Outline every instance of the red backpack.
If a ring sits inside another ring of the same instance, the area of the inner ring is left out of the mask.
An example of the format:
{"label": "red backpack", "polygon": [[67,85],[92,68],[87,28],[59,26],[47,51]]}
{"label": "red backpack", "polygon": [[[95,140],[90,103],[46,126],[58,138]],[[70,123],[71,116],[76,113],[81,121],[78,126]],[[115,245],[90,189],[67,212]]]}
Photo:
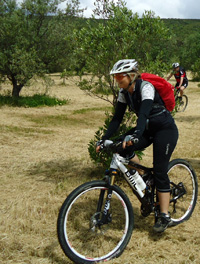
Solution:
{"label": "red backpack", "polygon": [[167,110],[171,112],[174,108],[175,107],[174,88],[171,84],[164,79],[156,75],[148,73],[142,73],[141,76],[142,79],[151,83],[155,88],[159,94],[163,101]]}

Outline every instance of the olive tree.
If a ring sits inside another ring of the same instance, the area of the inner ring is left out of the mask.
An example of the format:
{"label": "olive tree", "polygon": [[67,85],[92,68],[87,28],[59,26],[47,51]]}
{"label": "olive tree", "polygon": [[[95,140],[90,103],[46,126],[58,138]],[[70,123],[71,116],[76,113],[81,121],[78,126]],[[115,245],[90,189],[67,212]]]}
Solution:
{"label": "olive tree", "polygon": [[[79,62],[84,60],[84,70],[82,76],[83,77],[85,71],[91,73],[91,78],[82,78],[81,82],[79,84],[82,89],[91,94],[95,94],[103,99],[108,101],[115,106],[117,95],[117,91],[112,78],[110,78],[109,72],[116,61],[127,58],[135,58],[139,63],[140,69],[160,74],[168,68],[167,64],[169,60],[169,55],[167,51],[171,38],[169,31],[158,17],[155,17],[153,12],[145,12],[142,17],[128,9],[123,1],[118,1],[116,5],[113,1],[108,1],[98,0],[96,4],[97,8],[94,11],[94,17],[88,20],[87,27],[82,28],[79,32],[75,32],[75,37],[77,41],[77,47],[74,54]],[[110,101],[108,94],[113,94],[113,99]],[[94,19],[95,14],[97,16],[101,16],[101,19]]]}
{"label": "olive tree", "polygon": [[[75,37],[77,45],[76,51],[74,55],[78,62],[84,64],[84,69],[81,75],[81,79],[79,83],[80,88],[89,94],[103,99],[109,102],[113,107],[113,111],[116,104],[118,93],[118,89],[109,73],[112,67],[117,60],[128,58],[135,58],[139,63],[141,71],[143,70],[161,74],[167,67],[169,54],[166,54],[170,39],[170,35],[167,29],[159,18],[155,17],[153,12],[145,12],[142,17],[128,9],[123,1],[116,2],[112,1],[97,0],[93,16],[88,22],[86,27],[82,28],[79,32],[75,32]],[[89,152],[92,159],[96,162],[107,163],[107,155],[105,158],[104,154],[97,155],[95,151],[95,141],[99,140],[106,130],[112,115],[107,114],[104,126],[99,128],[95,135],[94,139],[89,142]],[[114,137],[130,128],[129,124],[132,126],[135,121],[135,115],[127,114],[123,121],[119,130]],[[85,72],[90,74],[85,76]],[[99,19],[93,19],[99,16]]]}
{"label": "olive tree", "polygon": [[58,9],[58,5],[64,0],[24,0],[21,4],[17,4],[17,0],[2,0],[0,3],[0,69],[1,82],[6,78],[11,82],[13,87],[12,94],[14,97],[18,97],[22,88],[29,83],[29,80],[35,76],[43,76],[47,73],[58,69],[62,70],[68,57],[71,45],[70,40],[71,31],[69,23],[70,16],[74,16],[80,12],[78,0],[72,0],[67,2],[66,9],[62,11]]}
{"label": "olive tree", "polygon": [[188,70],[192,71],[192,74],[194,79],[199,81],[200,79],[200,74],[199,70],[200,66],[200,34],[199,32],[195,32],[187,37],[184,41],[184,45],[182,46],[180,50],[182,51],[180,54],[180,62],[183,62],[184,68],[186,68],[186,70]]}

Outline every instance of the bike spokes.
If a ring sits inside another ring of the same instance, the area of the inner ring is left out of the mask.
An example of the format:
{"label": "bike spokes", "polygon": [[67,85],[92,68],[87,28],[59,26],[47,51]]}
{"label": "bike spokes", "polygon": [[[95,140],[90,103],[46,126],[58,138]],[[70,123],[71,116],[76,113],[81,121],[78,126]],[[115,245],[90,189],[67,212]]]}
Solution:
{"label": "bike spokes", "polygon": [[[97,186],[91,187],[88,182],[88,188],[76,194],[71,199],[67,199],[69,202],[69,206],[63,206],[67,209],[61,209],[61,214],[59,218],[58,233],[61,238],[60,242],[63,249],[68,256],[74,260],[76,256],[80,259],[84,259],[86,264],[88,262],[94,263],[111,258],[114,254],[115,257],[123,252],[118,248],[124,248],[130,238],[133,226],[129,217],[132,217],[132,211],[130,216],[129,210],[133,210],[130,203],[128,210],[126,203],[121,196],[117,192],[112,190],[112,196],[109,195],[111,190],[105,187]],[[109,196],[111,200],[107,200]],[[62,237],[64,234],[64,241]],[[73,254],[74,258],[70,256]],[[106,207],[109,210],[105,210]],[[80,263],[77,260],[76,263]]]}

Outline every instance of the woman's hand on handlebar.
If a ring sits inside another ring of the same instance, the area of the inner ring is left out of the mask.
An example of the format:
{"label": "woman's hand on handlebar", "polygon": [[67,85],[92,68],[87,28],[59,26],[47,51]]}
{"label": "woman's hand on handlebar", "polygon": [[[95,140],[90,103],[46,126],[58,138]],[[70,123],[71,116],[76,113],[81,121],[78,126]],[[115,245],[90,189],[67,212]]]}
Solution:
{"label": "woman's hand on handlebar", "polygon": [[113,141],[109,140],[101,140],[97,142],[96,145],[96,152],[98,153],[105,148],[105,149],[108,148],[112,147],[113,145]]}
{"label": "woman's hand on handlebar", "polygon": [[133,136],[135,135],[127,135],[122,143],[122,141],[121,141],[114,143],[110,140],[99,140],[96,144],[96,153],[99,153],[101,150],[106,149],[104,150],[109,150],[113,152],[117,152],[122,150],[122,148],[125,149],[125,148],[134,144],[138,143],[139,139]]}
{"label": "woman's hand on handlebar", "polygon": [[99,153],[100,152],[104,145],[104,141],[102,140],[98,140],[100,141],[96,142],[96,153]]}
{"label": "woman's hand on handlebar", "polygon": [[134,135],[127,135],[124,139],[122,146],[124,150],[127,146],[132,146],[133,144],[138,143],[139,139],[138,141],[138,138],[134,137]]}
{"label": "woman's hand on handlebar", "polygon": [[123,150],[124,149],[129,146],[133,145],[133,143],[130,139],[129,141],[123,141],[122,148],[123,146]]}
{"label": "woman's hand on handlebar", "polygon": [[96,153],[99,153],[101,149],[101,146],[100,145],[96,147]]}

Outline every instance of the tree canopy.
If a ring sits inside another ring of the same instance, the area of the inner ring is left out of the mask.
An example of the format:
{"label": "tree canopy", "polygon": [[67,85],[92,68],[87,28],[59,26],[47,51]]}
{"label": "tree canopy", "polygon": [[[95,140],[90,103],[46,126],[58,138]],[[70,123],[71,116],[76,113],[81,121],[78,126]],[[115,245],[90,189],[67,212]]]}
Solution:
{"label": "tree canopy", "polygon": [[[161,20],[155,16],[153,12],[145,12],[141,18],[126,7],[124,1],[118,1],[117,5],[113,1],[104,3],[106,2],[102,0],[97,1],[105,7],[95,9],[94,15],[102,15],[103,19],[100,23],[96,21],[95,27],[94,24],[94,20],[88,20],[87,27],[82,28],[78,34],[75,32],[77,48],[76,47],[74,56],[85,62],[85,70],[93,75],[90,80],[83,79],[80,83],[80,87],[91,94],[97,92],[96,94],[98,97],[98,90],[103,91],[105,94],[107,86],[107,93],[111,90],[113,93],[113,104],[115,105],[117,94],[113,81],[110,77],[109,73],[114,63],[120,59],[131,58],[135,58],[139,63],[141,71],[148,71],[160,74],[168,68],[169,59],[168,52],[172,38],[169,31]],[[94,77],[98,77],[98,81],[94,78]],[[108,97],[104,99],[109,101]]]}
{"label": "tree canopy", "polygon": [[77,0],[73,0],[68,3],[64,12],[61,12],[58,8],[58,4],[63,0],[24,0],[20,5],[17,5],[16,0],[4,0],[0,2],[0,74],[2,80],[6,76],[11,82],[13,86],[12,95],[18,97],[23,86],[28,84],[29,80],[35,76],[44,76],[44,74],[54,70],[61,70],[65,67],[71,46],[70,35],[72,23],[70,25],[69,21],[70,17],[76,15],[80,14],[82,10],[78,9],[79,3]]}
{"label": "tree canopy", "polygon": [[[57,72],[76,72],[82,77],[85,72],[91,73],[91,80],[82,79],[79,86],[90,93],[101,91],[105,96],[110,89],[113,94],[113,104],[116,100],[116,91],[112,80],[109,75],[109,71],[117,60],[125,58],[135,58],[139,63],[141,71],[147,71],[161,75],[165,72],[170,69],[172,62],[178,61],[188,70],[193,71],[195,78],[199,78],[200,54],[199,33],[197,29],[199,26],[198,21],[163,20],[158,17],[152,12],[145,12],[141,17],[127,8],[126,3],[121,0],[117,1],[111,0],[106,1],[102,0],[97,0],[94,2],[95,6],[92,17],[88,19],[83,18],[83,13],[84,9],[81,9],[79,0],[68,0],[65,9],[59,10],[58,5],[65,0],[24,0],[18,5],[16,0],[2,0],[0,3],[0,82],[8,78],[13,85],[12,95],[18,97],[23,86],[28,85],[29,81],[35,76],[45,76],[46,73]],[[191,32],[191,28],[196,29]]]}

